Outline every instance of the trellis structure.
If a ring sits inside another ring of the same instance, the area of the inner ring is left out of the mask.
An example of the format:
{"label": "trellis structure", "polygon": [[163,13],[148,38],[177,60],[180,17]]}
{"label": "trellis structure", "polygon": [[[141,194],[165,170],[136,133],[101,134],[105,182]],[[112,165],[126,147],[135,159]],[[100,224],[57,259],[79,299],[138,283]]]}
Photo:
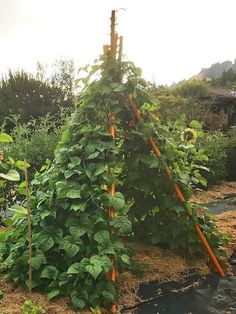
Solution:
{"label": "trellis structure", "polygon": [[[111,30],[110,39],[111,37],[110,45],[104,45],[104,55],[115,60],[118,58],[118,62],[121,63],[122,59],[123,39],[122,35],[119,37],[115,30],[115,26],[116,20],[115,16],[115,12],[113,9],[111,17]],[[194,227],[207,253],[215,268],[220,276],[224,276],[224,273],[219,263],[208,242],[199,225],[195,223]],[[128,100],[129,105],[133,113],[135,119],[139,122],[144,121],[139,111],[132,95],[126,95]],[[115,121],[116,117],[114,113],[110,113],[109,118],[109,131],[114,141],[115,139],[116,130]],[[154,138],[151,135],[147,140],[157,158],[161,158],[161,153]],[[186,200],[178,184],[174,183],[173,186],[173,190],[177,199],[178,199],[180,203],[185,204]],[[110,274],[110,279],[115,282],[116,276],[114,262],[114,258],[112,255],[111,258],[113,265],[112,271]],[[112,219],[115,215],[115,211],[113,207],[108,208],[108,214]],[[113,183],[109,188],[109,192],[113,197],[115,194],[115,184]],[[170,168],[166,165],[165,174],[168,178],[171,176]],[[111,310],[112,314],[117,312],[117,306],[113,303]],[[191,212],[186,209],[186,216],[192,216]],[[111,234],[115,231],[111,228],[110,232]],[[117,48],[119,47],[118,57],[117,56]],[[118,43],[118,38],[119,40],[119,46]]]}

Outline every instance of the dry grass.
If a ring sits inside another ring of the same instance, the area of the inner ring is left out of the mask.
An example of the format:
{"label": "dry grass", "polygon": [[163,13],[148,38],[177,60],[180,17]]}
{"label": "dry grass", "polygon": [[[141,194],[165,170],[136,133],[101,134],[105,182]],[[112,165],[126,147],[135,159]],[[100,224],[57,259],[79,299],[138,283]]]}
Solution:
{"label": "dry grass", "polygon": [[226,251],[229,256],[236,250],[236,210],[234,211],[230,211],[223,213],[220,214],[216,216],[215,221],[217,228],[223,233],[227,234],[229,237],[229,242],[225,248]]}
{"label": "dry grass", "polygon": [[207,258],[189,258],[189,256],[185,256],[179,252],[163,249],[149,245],[137,244],[132,246],[132,248],[135,252],[134,259],[139,262],[144,264],[148,267],[144,274],[138,277],[130,272],[124,272],[120,274],[118,278],[119,290],[119,305],[127,307],[131,307],[141,301],[137,294],[138,286],[142,283],[148,282],[153,280],[157,280],[161,282],[175,280],[180,280],[186,277],[191,271],[201,275],[209,274],[210,271],[207,265]]}
{"label": "dry grass", "polygon": [[[27,292],[21,288],[14,289],[11,283],[10,283],[4,278],[0,277],[0,289],[4,294],[4,298],[0,302],[0,313],[13,314],[22,314],[22,309],[23,304],[28,298],[45,309],[47,314],[76,314],[70,307],[68,303],[68,299],[64,298],[58,298],[57,300],[49,302],[46,295],[34,292],[31,295]],[[91,312],[86,312],[89,313]]]}
{"label": "dry grass", "polygon": [[208,191],[203,191],[195,192],[193,196],[191,197],[191,201],[200,204],[205,204],[210,202],[222,200],[225,196],[231,194],[236,193],[236,182],[220,182],[219,184],[215,185]]}

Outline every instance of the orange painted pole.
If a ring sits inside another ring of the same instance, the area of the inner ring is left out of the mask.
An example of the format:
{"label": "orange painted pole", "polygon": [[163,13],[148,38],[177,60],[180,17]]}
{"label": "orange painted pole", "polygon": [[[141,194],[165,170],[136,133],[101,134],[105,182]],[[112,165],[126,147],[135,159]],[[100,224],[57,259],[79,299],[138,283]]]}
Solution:
{"label": "orange painted pole", "polygon": [[[116,32],[115,31],[115,10],[112,11],[111,20],[110,46],[111,52],[111,59],[114,60],[116,59],[117,45],[118,36]],[[116,129],[115,120],[116,118],[115,113],[111,112],[108,117],[109,123],[108,130],[113,140],[115,141],[116,133]],[[110,257],[112,264],[112,269],[110,273],[110,280],[114,282],[116,281],[115,259],[115,258],[114,254],[110,256]],[[109,194],[112,196],[116,195],[115,194],[116,188],[114,183],[114,181],[108,189]],[[108,214],[110,218],[114,218],[115,216],[115,211],[114,207],[109,207],[108,210]],[[117,305],[112,303],[111,308],[111,313],[113,314],[117,313]],[[114,233],[114,228],[112,227],[111,226],[109,231],[111,237]]]}
{"label": "orange painted pole", "polygon": [[[110,113],[109,118],[109,132],[114,140],[115,140],[116,132],[115,119],[115,115],[114,113]],[[110,280],[114,282],[116,281],[115,261],[115,258],[113,255],[109,258],[111,258],[112,266],[112,270],[110,273]],[[115,194],[115,185],[116,184],[112,183],[108,190],[109,194],[112,196],[116,195]],[[114,207],[109,207],[108,209],[108,213],[109,217],[114,218],[115,216],[115,211]],[[117,313],[117,308],[116,304],[112,304],[111,311],[111,313]],[[112,235],[114,234],[114,229],[112,226],[109,231],[111,236]]]}
{"label": "orange painted pole", "polygon": [[[220,276],[225,276],[224,272],[223,271],[208,242],[198,224],[195,224],[194,226],[197,233],[202,243],[212,262]],[[131,108],[134,114],[138,121],[142,121],[142,118],[135,103],[132,98],[131,95],[128,95],[128,101]],[[153,138],[153,137],[149,136],[148,141],[152,148],[154,153],[157,157],[161,157],[161,153],[156,143]],[[177,184],[174,184],[174,189],[176,196],[180,202],[184,203],[185,199],[182,192]],[[168,166],[166,166],[166,174],[169,178],[171,176],[171,172]],[[189,212],[187,212],[188,217],[193,215]]]}

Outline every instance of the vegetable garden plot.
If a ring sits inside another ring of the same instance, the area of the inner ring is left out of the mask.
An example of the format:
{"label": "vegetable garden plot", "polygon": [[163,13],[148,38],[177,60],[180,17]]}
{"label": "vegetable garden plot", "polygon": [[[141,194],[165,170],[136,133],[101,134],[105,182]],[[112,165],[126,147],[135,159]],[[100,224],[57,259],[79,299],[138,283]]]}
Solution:
{"label": "vegetable garden plot", "polygon": [[[78,311],[87,307],[102,308],[115,313],[118,300],[117,286],[115,278],[116,270],[133,266],[128,251],[121,239],[124,235],[141,242],[148,242],[172,249],[179,248],[193,255],[203,253],[204,250],[194,229],[196,229],[215,264],[219,273],[223,272],[208,244],[207,239],[214,251],[225,242],[207,213],[199,213],[198,207],[189,201],[192,192],[190,166],[186,161],[186,150],[194,156],[205,156],[191,143],[185,142],[178,148],[174,138],[169,138],[167,128],[157,119],[148,119],[147,108],[157,109],[158,105],[145,88],[146,83],[141,77],[141,72],[131,62],[121,62],[121,53],[117,54],[117,37],[114,31],[114,20],[113,18],[110,47],[105,47],[105,54],[96,64],[91,67],[87,77],[82,80],[84,87],[75,112],[66,126],[56,151],[54,161],[46,166],[41,173],[37,174],[32,183],[31,206],[33,255],[32,259],[33,277],[33,289],[47,292],[49,300],[61,295],[69,296],[73,307]],[[1,246],[1,254],[3,261],[1,268],[16,285],[28,285],[28,250],[27,227],[26,219],[19,219],[15,224],[15,229],[7,234]],[[201,183],[205,182],[199,171],[201,165],[195,163],[194,178]],[[199,123],[192,121],[191,126],[201,133]],[[147,116],[144,121],[140,116],[140,112]],[[163,155],[156,146],[157,140]],[[177,135],[181,133],[176,124]],[[116,140],[113,135],[116,128]],[[109,121],[111,115],[116,117]],[[118,189],[114,192],[114,184]]]}

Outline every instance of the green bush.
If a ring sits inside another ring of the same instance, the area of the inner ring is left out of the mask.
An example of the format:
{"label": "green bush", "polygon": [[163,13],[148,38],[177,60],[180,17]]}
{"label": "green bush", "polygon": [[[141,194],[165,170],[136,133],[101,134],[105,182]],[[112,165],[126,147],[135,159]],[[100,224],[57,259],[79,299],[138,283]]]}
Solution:
{"label": "green bush", "polygon": [[153,96],[157,98],[159,106],[157,113],[161,121],[164,123],[172,121],[176,121],[184,113],[186,117],[186,121],[190,122],[190,121],[194,120],[203,121],[207,108],[208,104],[204,102],[199,100],[197,95],[203,93],[204,88],[201,84],[203,90],[197,92],[197,86],[195,91],[188,90],[189,86],[196,84],[192,82],[190,83],[186,82],[181,84],[183,85],[178,85],[174,88],[164,88],[159,90],[155,90],[151,92]]}
{"label": "green bush", "polygon": [[205,178],[207,179],[209,185],[215,184],[221,180],[225,180],[227,177],[227,160],[228,140],[228,136],[223,133],[219,131],[215,131],[211,132],[207,132],[205,136],[200,140],[199,146],[205,150],[208,157],[208,161],[204,164],[210,169],[210,172],[205,174]]}
{"label": "green bush", "polygon": [[229,180],[236,180],[236,166],[235,168],[236,162],[236,129],[235,127],[230,129],[228,135],[229,135],[228,152],[228,161],[227,165],[228,177]]}
{"label": "green bush", "polygon": [[33,172],[40,170],[41,166],[44,164],[46,159],[52,160],[54,156],[54,150],[57,145],[61,135],[62,126],[66,121],[70,113],[70,109],[62,109],[58,115],[47,115],[38,119],[32,119],[25,123],[21,124],[18,116],[8,117],[8,121],[10,120],[13,127],[11,134],[14,140],[14,143],[10,145],[6,144],[2,146],[6,157],[10,156],[15,159],[26,159],[30,163],[31,167],[30,171]]}
{"label": "green bush", "polygon": [[[0,218],[2,219],[5,215],[6,209],[13,203],[17,201],[18,195],[17,191],[18,185],[18,181],[20,181],[20,175],[19,170],[24,170],[24,162],[19,160],[15,162],[13,158],[9,157],[6,161],[4,154],[2,150],[0,150]],[[12,137],[5,133],[0,133],[0,148],[3,143],[10,143],[11,146],[13,141]]]}
{"label": "green bush", "polygon": [[190,81],[185,81],[175,86],[171,91],[172,94],[175,95],[179,95],[183,97],[191,98],[195,98],[204,96],[206,95],[208,91],[208,87],[206,83],[201,81],[191,80],[192,81],[188,80]]}

